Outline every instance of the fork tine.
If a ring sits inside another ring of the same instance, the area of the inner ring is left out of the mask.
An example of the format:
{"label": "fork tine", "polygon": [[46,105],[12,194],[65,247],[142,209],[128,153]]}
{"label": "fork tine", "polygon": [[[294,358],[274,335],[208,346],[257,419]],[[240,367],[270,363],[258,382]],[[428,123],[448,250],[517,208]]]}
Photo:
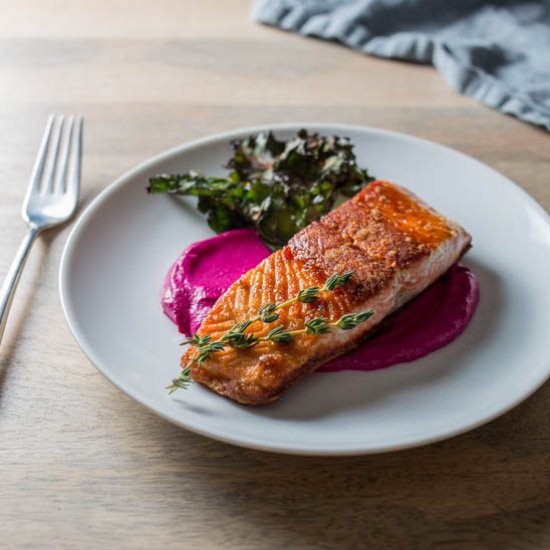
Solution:
{"label": "fork tine", "polygon": [[49,193],[53,192],[53,188],[55,171],[61,138],[64,125],[64,118],[61,114],[59,118],[59,122],[56,126],[53,138],[53,145],[50,160],[46,167],[47,171],[45,176],[43,189],[45,193]]}
{"label": "fork tine", "polygon": [[70,116],[67,121],[65,132],[65,139],[62,148],[57,177],[53,188],[59,193],[64,193],[66,189],[66,177],[69,157],[69,153],[71,146],[74,118],[73,116]]}
{"label": "fork tine", "polygon": [[24,202],[24,207],[33,193],[38,193],[42,174],[47,155],[48,147],[55,117],[52,113],[48,118],[46,126],[35,162],[26,194]]}
{"label": "fork tine", "polygon": [[81,174],[82,139],[83,127],[83,120],[82,116],[78,115],[75,117],[74,130],[71,137],[70,157],[69,162],[71,168],[70,169],[66,187],[66,191],[74,201],[75,207],[78,200],[80,184]]}

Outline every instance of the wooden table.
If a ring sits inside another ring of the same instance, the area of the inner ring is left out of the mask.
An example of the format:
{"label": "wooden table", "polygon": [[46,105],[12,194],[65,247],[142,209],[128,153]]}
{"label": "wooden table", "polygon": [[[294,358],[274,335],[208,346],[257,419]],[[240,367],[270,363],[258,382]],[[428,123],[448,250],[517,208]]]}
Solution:
{"label": "wooden table", "polygon": [[[0,352],[0,547],[5,548],[473,548],[550,548],[550,384],[506,416],[470,433],[439,444],[395,454],[335,459],[280,456],[221,444],[184,431],[151,414],[107,382],[84,357],[69,332],[60,307],[57,284],[60,255],[70,226],[41,236],[25,271]],[[43,0],[0,1],[0,24],[0,274],[5,273],[24,231],[18,210],[48,112],[79,112],[86,116],[83,205],[131,166],[173,145],[214,132],[260,123],[302,120],[365,124],[406,132],[448,145],[480,159],[513,179],[549,209],[550,205],[550,137],[547,132],[489,110],[449,89],[437,73],[429,67],[369,58],[332,44],[302,38],[257,25],[250,20],[248,0],[219,1]]]}

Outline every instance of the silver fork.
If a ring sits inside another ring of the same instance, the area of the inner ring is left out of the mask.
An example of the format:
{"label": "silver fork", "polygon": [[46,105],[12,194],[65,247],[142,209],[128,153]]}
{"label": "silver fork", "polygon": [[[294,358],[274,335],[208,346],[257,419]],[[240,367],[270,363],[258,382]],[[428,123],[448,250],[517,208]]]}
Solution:
{"label": "silver fork", "polygon": [[8,271],[6,278],[0,291],[0,342],[1,342],[13,297],[32,244],[39,233],[67,221],[73,216],[79,198],[82,147],[82,116],[68,117],[50,115],[45,130],[22,207],[22,216],[29,228]]}

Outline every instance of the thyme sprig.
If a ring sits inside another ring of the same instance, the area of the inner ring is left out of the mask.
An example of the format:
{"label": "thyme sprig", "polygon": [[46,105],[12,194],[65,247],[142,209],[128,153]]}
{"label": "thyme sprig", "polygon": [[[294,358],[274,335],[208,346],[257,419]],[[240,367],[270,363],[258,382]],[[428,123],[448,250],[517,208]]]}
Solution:
{"label": "thyme sprig", "polygon": [[178,378],[173,379],[171,384],[165,387],[167,388],[170,394],[171,394],[179,389],[187,389],[188,387],[193,381],[191,377],[191,366],[185,366],[181,371]]}
{"label": "thyme sprig", "polygon": [[336,321],[330,322],[324,317],[315,318],[305,323],[304,329],[289,331],[282,325],[276,327],[269,332],[265,337],[257,339],[257,343],[265,341],[271,341],[283,343],[291,343],[293,336],[305,334],[314,335],[321,335],[331,332],[332,329],[349,330],[356,328],[360,323],[369,319],[374,313],[372,309],[368,309],[362,312],[354,314],[346,314]]}
{"label": "thyme sprig", "polygon": [[353,275],[354,271],[349,271],[340,275],[334,274],[326,281],[322,287],[314,286],[299,291],[295,297],[279,304],[273,303],[268,303],[261,306],[258,311],[256,316],[249,320],[249,324],[258,321],[265,323],[272,323],[280,318],[278,311],[285,308],[289,307],[295,303],[299,302],[304,303],[310,303],[319,299],[321,293],[329,292],[339,287],[345,287],[348,283]]}
{"label": "thyme sprig", "polygon": [[296,296],[280,304],[272,303],[265,304],[260,307],[255,317],[236,324],[217,340],[212,341],[210,336],[202,337],[196,334],[181,343],[195,346],[197,350],[191,358],[190,364],[183,368],[178,378],[174,379],[168,387],[170,394],[180,388],[186,389],[192,381],[191,376],[191,364],[202,364],[211,354],[223,350],[228,346],[237,349],[249,349],[263,342],[271,341],[284,344],[292,342],[294,336],[305,334],[317,336],[329,333],[332,329],[350,330],[367,320],[373,315],[373,310],[369,309],[362,312],[351,314],[346,314],[336,321],[330,323],[325,317],[319,317],[306,322],[303,329],[288,331],[284,325],[280,325],[271,329],[265,337],[258,337],[253,333],[245,333],[246,329],[256,322],[260,321],[266,324],[279,320],[280,316],[279,311],[296,303],[310,303],[319,299],[322,293],[330,292],[337,288],[346,286],[353,275],[354,271],[349,271],[340,275],[336,274],[329,277],[322,287],[314,286],[299,291]]}

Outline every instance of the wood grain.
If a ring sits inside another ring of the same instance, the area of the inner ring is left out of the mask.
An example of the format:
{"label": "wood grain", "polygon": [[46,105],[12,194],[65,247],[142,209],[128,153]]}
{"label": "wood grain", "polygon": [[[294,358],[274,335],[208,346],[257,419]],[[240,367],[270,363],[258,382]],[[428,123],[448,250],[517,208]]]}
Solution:
{"label": "wood grain", "polygon": [[[232,447],[188,433],[152,415],[104,380],[85,358],[71,336],[60,309],[57,286],[60,255],[70,227],[42,235],[25,271],[0,352],[0,548],[470,548],[541,549],[550,547],[550,389],[548,385],[506,416],[466,435],[423,448],[379,456],[331,459],[280,456]],[[193,138],[244,125],[300,120],[366,124],[411,133],[461,150],[504,172],[550,209],[550,136],[545,132],[489,110],[449,89],[432,68],[365,57],[333,44],[305,39],[254,24],[249,17],[249,1],[113,0],[8,0],[0,2],[0,274],[5,273],[25,229],[18,212],[47,113],[80,111],[86,118],[83,205],[129,167],[168,147]]]}

